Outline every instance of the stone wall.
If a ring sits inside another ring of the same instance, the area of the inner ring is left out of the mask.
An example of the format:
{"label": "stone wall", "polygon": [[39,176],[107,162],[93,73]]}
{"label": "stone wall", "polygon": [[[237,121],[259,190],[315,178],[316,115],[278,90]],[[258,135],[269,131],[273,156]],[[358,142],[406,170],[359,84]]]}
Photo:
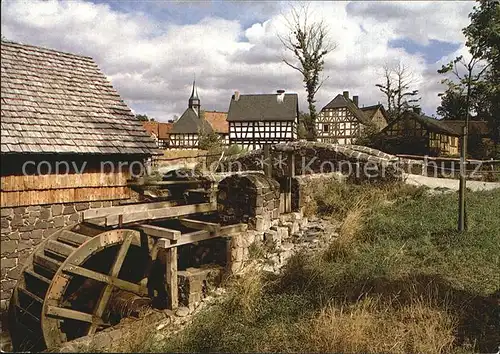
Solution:
{"label": "stone wall", "polygon": [[80,222],[82,217],[82,212],[91,208],[98,208],[112,206],[112,201],[106,201],[102,202],[90,202],[44,205],[9,208],[1,208],[1,312],[7,309],[9,300],[21,271],[24,262],[37,246],[41,242],[58,229]]}
{"label": "stone wall", "polygon": [[237,223],[247,223],[250,230],[263,231],[269,229],[272,220],[279,218],[280,198],[280,187],[278,182],[273,179],[269,179],[260,173],[245,173],[227,177],[220,182],[217,200],[221,223],[225,225]]}
{"label": "stone wall", "polygon": [[292,178],[292,209],[295,211],[300,211],[304,213],[304,215],[309,216],[311,208],[314,203],[313,199],[315,186],[321,185],[329,182],[333,180],[340,182],[345,182],[345,176],[337,172],[330,173],[296,176]]}

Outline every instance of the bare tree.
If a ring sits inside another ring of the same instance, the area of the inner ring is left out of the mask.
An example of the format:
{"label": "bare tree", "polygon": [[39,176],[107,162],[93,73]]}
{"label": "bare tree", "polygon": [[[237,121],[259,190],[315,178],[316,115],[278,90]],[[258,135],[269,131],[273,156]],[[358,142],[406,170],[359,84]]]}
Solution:
{"label": "bare tree", "polygon": [[315,96],[318,91],[326,79],[320,79],[320,74],[324,68],[324,57],[330,52],[335,49],[336,45],[329,40],[327,27],[324,21],[310,21],[311,14],[307,5],[302,5],[298,8],[291,6],[291,15],[285,18],[289,33],[285,36],[278,35],[279,38],[286,50],[292,52],[296,61],[292,62],[283,56],[283,62],[292,68],[298,71],[302,74],[307,96],[308,107],[310,116],[310,120],[304,121],[308,140],[315,140],[316,135],[315,128],[315,124],[317,115],[315,105]]}
{"label": "bare tree", "polygon": [[413,107],[418,107],[419,96],[417,97],[419,90],[412,89],[417,83],[413,73],[407,66],[400,62],[394,66],[385,65],[383,75],[384,84],[375,84],[387,98],[387,110],[391,119],[395,119],[400,118],[405,111]]}

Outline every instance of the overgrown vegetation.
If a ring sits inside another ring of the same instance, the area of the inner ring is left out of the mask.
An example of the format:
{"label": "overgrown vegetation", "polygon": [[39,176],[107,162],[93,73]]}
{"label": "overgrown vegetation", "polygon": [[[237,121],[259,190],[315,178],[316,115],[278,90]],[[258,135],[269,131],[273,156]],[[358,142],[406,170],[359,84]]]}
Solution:
{"label": "overgrown vegetation", "polygon": [[317,213],[343,221],[339,236],[323,254],[299,254],[292,257],[280,275],[271,275],[250,271],[246,277],[232,280],[226,300],[205,310],[184,330],[165,343],[146,343],[142,350],[163,351],[262,352],[266,351],[391,352],[459,352],[470,351],[491,352],[496,350],[500,339],[499,277],[500,243],[500,190],[468,194],[469,231],[463,234],[456,233],[456,194],[430,195],[420,188],[401,185],[386,187],[343,185],[332,182],[318,190],[314,197]]}

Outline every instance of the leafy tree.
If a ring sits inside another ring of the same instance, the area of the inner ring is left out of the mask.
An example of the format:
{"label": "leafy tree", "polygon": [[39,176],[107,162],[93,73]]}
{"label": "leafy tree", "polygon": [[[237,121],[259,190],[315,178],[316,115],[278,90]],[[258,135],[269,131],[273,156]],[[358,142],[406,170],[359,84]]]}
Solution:
{"label": "leafy tree", "polygon": [[145,114],[136,114],[135,117],[141,121],[155,121],[155,119],[154,118],[150,118]]}
{"label": "leafy tree", "polygon": [[[440,113],[443,117],[454,115],[456,120],[469,118],[469,111],[475,112],[477,117],[488,121],[492,133],[491,136],[497,147],[500,142],[500,6],[499,1],[479,0],[470,15],[471,23],[463,31],[466,37],[466,45],[469,49],[470,59],[466,60],[462,57],[457,58],[448,64],[443,66],[438,72],[444,74],[453,73],[453,79],[445,79],[441,81],[448,86],[442,97],[442,101]],[[497,148],[496,154],[500,154]]]}
{"label": "leafy tree", "polygon": [[329,41],[327,26],[323,21],[310,21],[311,13],[306,5],[299,8],[292,7],[290,17],[285,19],[290,33],[286,36],[278,36],[286,50],[292,52],[296,62],[292,62],[283,57],[283,62],[287,65],[301,73],[307,94],[307,99],[310,119],[304,122],[308,140],[315,140],[316,135],[315,126],[317,115],[315,104],[315,95],[321,87],[324,81],[320,79],[320,74],[324,68],[324,57],[330,52],[335,49],[336,45]]}
{"label": "leafy tree", "polygon": [[400,118],[404,112],[415,107],[419,107],[418,102],[421,99],[418,96],[418,90],[412,88],[415,84],[416,81],[412,72],[409,68],[400,62],[395,66],[390,66],[386,64],[384,67],[384,75],[383,73],[384,82],[376,85],[382,93],[386,96],[387,104],[387,112],[389,116],[389,120],[392,120]]}
{"label": "leafy tree", "polygon": [[297,129],[297,138],[300,139],[307,139],[308,135],[307,127],[310,125],[310,113],[300,112],[299,115],[299,119]]}

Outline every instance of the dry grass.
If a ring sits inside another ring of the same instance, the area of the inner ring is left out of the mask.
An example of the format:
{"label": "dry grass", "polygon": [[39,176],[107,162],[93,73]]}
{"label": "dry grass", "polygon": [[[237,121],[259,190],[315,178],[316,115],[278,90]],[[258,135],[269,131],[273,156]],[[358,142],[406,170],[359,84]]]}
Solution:
{"label": "dry grass", "polygon": [[410,304],[396,309],[391,302],[383,301],[379,298],[368,297],[356,303],[339,306],[330,305],[322,309],[318,316],[302,324],[302,332],[308,344],[308,350],[315,352],[362,352],[377,353],[381,352],[402,353],[414,352],[419,353],[441,353],[451,351],[454,339],[454,322],[450,316],[442,310],[435,309],[421,299],[417,299]]}
{"label": "dry grass", "polygon": [[263,290],[263,285],[262,272],[256,268],[252,269],[249,269],[244,273],[228,280],[231,291],[228,298],[228,308],[241,310],[243,314],[246,318],[252,318],[254,305],[260,300]]}

